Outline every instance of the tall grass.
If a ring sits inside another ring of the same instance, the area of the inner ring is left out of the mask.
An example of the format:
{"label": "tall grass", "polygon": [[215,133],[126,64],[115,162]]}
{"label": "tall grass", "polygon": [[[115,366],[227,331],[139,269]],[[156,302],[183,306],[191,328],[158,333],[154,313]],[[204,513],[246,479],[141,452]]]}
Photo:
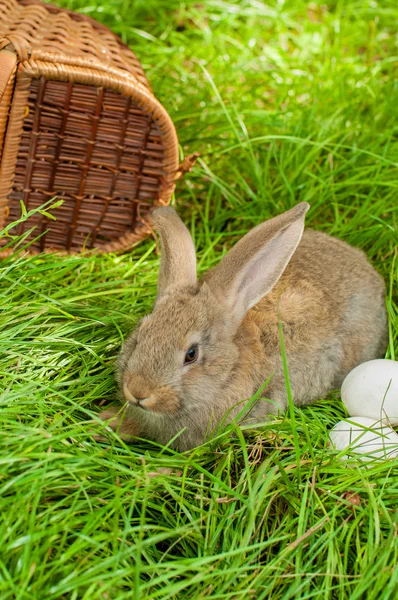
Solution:
{"label": "tall grass", "polygon": [[[109,443],[95,443],[90,432],[104,428],[97,418],[99,406],[115,398],[114,361],[123,339],[153,303],[159,259],[151,239],[122,256],[28,256],[23,250],[0,262],[0,596],[2,600],[201,599],[273,599],[394,600],[398,593],[397,559],[398,481],[396,460],[367,465],[341,462],[328,446],[328,430],[346,415],[337,390],[311,407],[298,409],[265,425],[259,433],[230,428],[202,447],[183,455],[144,441],[128,445],[110,433]],[[169,111],[178,129],[182,156],[198,149],[202,154],[198,164],[177,188],[175,203],[193,232],[201,271],[215,264],[233,243],[252,226],[304,199],[312,204],[307,223],[363,248],[387,281],[390,324],[389,358],[397,357],[397,247],[398,129],[397,43],[398,7],[390,0],[306,2],[302,0],[260,2],[253,0],[225,1],[130,0],[102,1],[62,0],[57,4],[86,13],[108,25],[133,47],[142,62],[156,94]]]}

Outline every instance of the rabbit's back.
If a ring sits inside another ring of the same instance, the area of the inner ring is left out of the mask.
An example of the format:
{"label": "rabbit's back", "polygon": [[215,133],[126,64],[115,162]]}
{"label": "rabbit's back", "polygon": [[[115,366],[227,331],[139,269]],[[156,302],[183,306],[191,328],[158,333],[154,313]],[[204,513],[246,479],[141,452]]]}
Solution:
{"label": "rabbit's back", "polygon": [[271,396],[283,404],[286,393],[280,354],[278,317],[283,324],[283,332],[294,399],[297,404],[305,404],[323,396],[331,389],[339,386],[349,371],[362,362],[383,356],[387,345],[387,318],[385,304],[385,285],[382,278],[368,261],[364,253],[342,241],[320,232],[306,230],[300,243],[282,277],[271,293],[262,299],[247,315],[245,326],[256,326],[262,343],[266,363],[265,370],[273,369],[274,375],[270,387]]}

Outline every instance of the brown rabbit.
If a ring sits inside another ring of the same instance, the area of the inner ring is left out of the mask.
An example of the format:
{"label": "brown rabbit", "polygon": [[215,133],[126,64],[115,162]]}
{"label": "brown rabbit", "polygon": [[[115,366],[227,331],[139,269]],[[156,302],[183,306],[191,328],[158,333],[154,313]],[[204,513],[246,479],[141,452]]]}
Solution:
{"label": "brown rabbit", "polygon": [[242,401],[250,399],[269,377],[270,383],[245,419],[258,424],[270,414],[287,408],[287,397],[280,350],[278,317],[282,324],[292,392],[295,405],[305,405],[325,396],[330,389],[338,387],[348,372],[361,362],[383,356],[387,341],[387,320],[384,300],[385,286],[381,277],[369,263],[363,252],[323,233],[308,230],[303,234],[305,215],[310,205],[302,202],[285,213],[257,226],[238,242],[221,261],[198,282],[194,245],[188,231],[172,207],[157,208],[153,213],[153,222],[160,235],[162,250],[157,299],[152,313],[144,317],[125,344],[118,361],[117,377],[127,409],[110,408],[100,416],[124,437],[145,437],[165,444],[174,438],[172,446],[185,450],[201,443],[227,413],[230,421],[242,411]]}

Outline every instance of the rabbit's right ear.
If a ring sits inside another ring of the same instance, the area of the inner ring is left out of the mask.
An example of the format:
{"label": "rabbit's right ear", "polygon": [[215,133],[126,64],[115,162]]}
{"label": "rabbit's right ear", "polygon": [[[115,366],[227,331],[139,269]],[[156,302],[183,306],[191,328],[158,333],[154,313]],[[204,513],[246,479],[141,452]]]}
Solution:
{"label": "rabbit's right ear", "polygon": [[152,221],[159,234],[161,242],[161,256],[160,269],[158,281],[158,298],[164,295],[169,288],[177,286],[194,286],[197,284],[196,263],[196,254],[192,238],[188,230],[173,208],[169,206],[155,209],[152,214]]}
{"label": "rabbit's right ear", "polygon": [[218,266],[211,270],[206,278],[207,283],[219,297],[224,297],[230,314],[236,323],[240,323],[246,313],[264,297],[277,283],[299,243],[303,233],[305,215],[309,207],[308,203],[303,202],[286,212],[257,226],[245,236],[231,249]]}

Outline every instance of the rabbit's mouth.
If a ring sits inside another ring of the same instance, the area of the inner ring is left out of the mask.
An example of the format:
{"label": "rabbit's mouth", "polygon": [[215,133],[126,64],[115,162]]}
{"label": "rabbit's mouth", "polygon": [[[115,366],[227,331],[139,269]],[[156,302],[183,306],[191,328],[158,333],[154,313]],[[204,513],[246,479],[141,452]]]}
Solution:
{"label": "rabbit's mouth", "polygon": [[137,401],[135,405],[142,409],[146,411],[151,411],[155,408],[154,403],[152,397],[148,397],[146,398],[135,399]]}

